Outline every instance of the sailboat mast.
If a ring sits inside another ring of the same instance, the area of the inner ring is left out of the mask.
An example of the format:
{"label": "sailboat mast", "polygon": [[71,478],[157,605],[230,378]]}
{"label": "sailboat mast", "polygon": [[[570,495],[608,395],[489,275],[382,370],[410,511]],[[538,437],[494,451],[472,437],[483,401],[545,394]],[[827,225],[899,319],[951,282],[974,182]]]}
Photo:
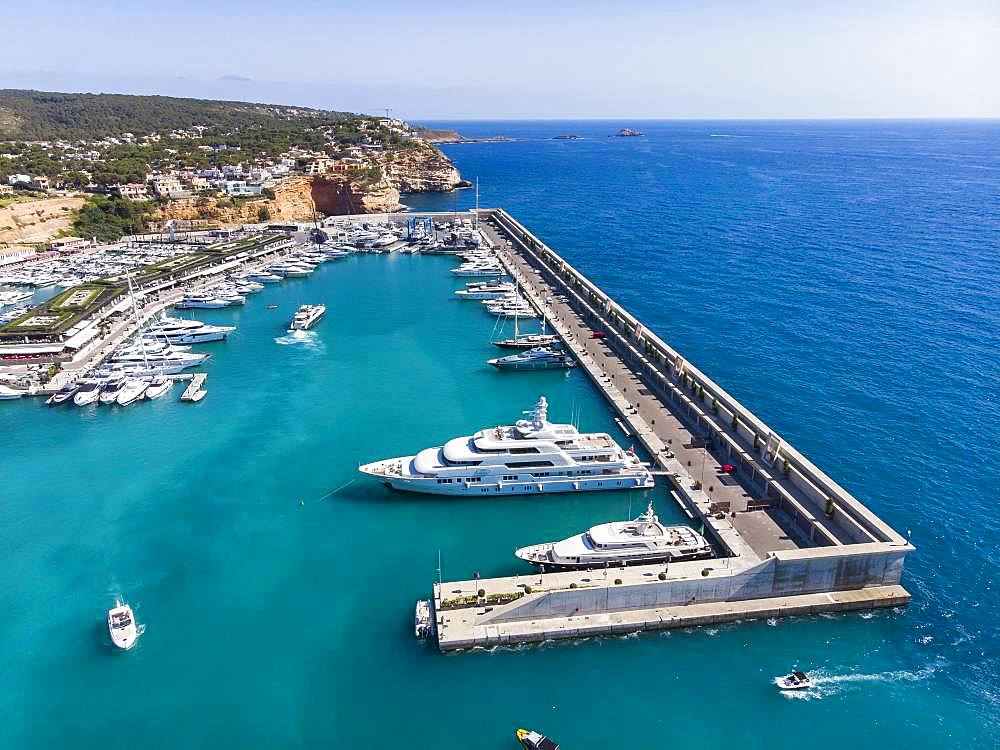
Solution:
{"label": "sailboat mast", "polygon": [[149,366],[143,338],[140,331],[141,325],[136,302],[133,285],[131,279],[130,272],[126,271],[128,285],[131,301],[133,311],[139,336],[140,351],[142,352],[143,359],[146,370],[148,371]]}

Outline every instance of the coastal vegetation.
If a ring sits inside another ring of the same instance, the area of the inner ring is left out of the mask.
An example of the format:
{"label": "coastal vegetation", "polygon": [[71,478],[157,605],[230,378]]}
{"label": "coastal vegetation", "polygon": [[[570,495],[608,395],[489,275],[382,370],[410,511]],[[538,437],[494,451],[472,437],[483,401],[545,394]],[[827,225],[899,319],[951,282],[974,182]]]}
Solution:
{"label": "coastal vegetation", "polygon": [[0,90],[0,139],[40,140],[102,138],[128,132],[141,134],[185,129],[207,125],[224,130],[270,132],[274,137],[281,133],[298,132],[303,124],[335,123],[355,117],[349,113],[279,105],[142,95],[60,93],[10,89]]}
{"label": "coastal vegetation", "polygon": [[147,201],[131,201],[99,194],[88,196],[85,203],[74,215],[71,225],[73,230],[78,236],[86,238],[96,237],[99,241],[106,242],[116,241],[126,234],[142,232],[153,210],[154,203]]}

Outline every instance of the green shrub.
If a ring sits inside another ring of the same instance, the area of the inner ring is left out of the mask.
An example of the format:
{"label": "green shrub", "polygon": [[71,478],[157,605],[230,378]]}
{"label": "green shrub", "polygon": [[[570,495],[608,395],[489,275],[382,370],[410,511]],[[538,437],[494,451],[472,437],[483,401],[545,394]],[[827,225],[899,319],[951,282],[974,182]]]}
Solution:
{"label": "green shrub", "polygon": [[662,572],[658,574],[658,578],[661,582],[662,581],[666,580],[667,576],[666,572]]}
{"label": "green shrub", "polygon": [[616,578],[614,582],[615,585],[622,585],[623,582],[622,579],[618,578]]}
{"label": "green shrub", "polygon": [[572,589],[576,589],[578,588],[578,584],[575,582],[574,582],[570,584],[569,588]]}

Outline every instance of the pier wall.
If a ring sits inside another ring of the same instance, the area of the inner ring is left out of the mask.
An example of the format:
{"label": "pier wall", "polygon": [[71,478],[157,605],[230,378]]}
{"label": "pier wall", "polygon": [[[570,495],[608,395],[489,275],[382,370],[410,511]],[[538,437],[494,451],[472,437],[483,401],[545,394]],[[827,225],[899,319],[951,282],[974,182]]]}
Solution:
{"label": "pier wall", "polygon": [[842,549],[825,554],[796,557],[794,553],[779,553],[748,569],[733,573],[718,560],[676,565],[684,570],[680,576],[666,580],[626,580],[621,586],[612,583],[620,575],[617,569],[590,573],[591,583],[578,584],[579,588],[564,588],[533,593],[495,610],[495,614],[483,621],[496,622],[561,617],[722,601],[732,602],[835,591],[845,591],[900,584],[904,552],[888,553],[879,551]]}
{"label": "pier wall", "polygon": [[[907,544],[906,540],[795,449],[727,392],[646,327],[636,318],[502,209],[492,209],[485,214],[493,217],[500,226],[520,241],[543,267],[558,281],[578,294],[618,330],[613,331],[637,351],[619,350],[618,355],[652,384],[660,397],[668,398],[691,421],[707,432],[734,464],[739,464],[741,457],[753,456],[755,465],[752,472],[761,494],[785,510],[797,525],[818,545],[838,544],[838,540],[822,533],[822,528],[812,520],[823,514],[835,517],[843,539],[850,544],[882,543]],[[795,498],[775,479],[779,477],[799,492]]]}

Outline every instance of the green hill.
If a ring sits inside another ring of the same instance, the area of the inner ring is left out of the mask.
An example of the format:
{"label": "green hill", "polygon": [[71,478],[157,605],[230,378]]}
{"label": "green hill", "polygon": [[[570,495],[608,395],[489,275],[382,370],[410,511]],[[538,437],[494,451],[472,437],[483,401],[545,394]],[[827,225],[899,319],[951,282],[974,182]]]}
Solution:
{"label": "green hill", "polygon": [[15,140],[96,139],[128,132],[140,135],[156,132],[163,134],[172,130],[204,125],[223,131],[255,129],[280,130],[292,123],[297,128],[314,125],[329,125],[334,121],[352,117],[351,113],[328,111],[292,106],[154,96],[58,93],[10,89],[0,89],[0,140]]}

